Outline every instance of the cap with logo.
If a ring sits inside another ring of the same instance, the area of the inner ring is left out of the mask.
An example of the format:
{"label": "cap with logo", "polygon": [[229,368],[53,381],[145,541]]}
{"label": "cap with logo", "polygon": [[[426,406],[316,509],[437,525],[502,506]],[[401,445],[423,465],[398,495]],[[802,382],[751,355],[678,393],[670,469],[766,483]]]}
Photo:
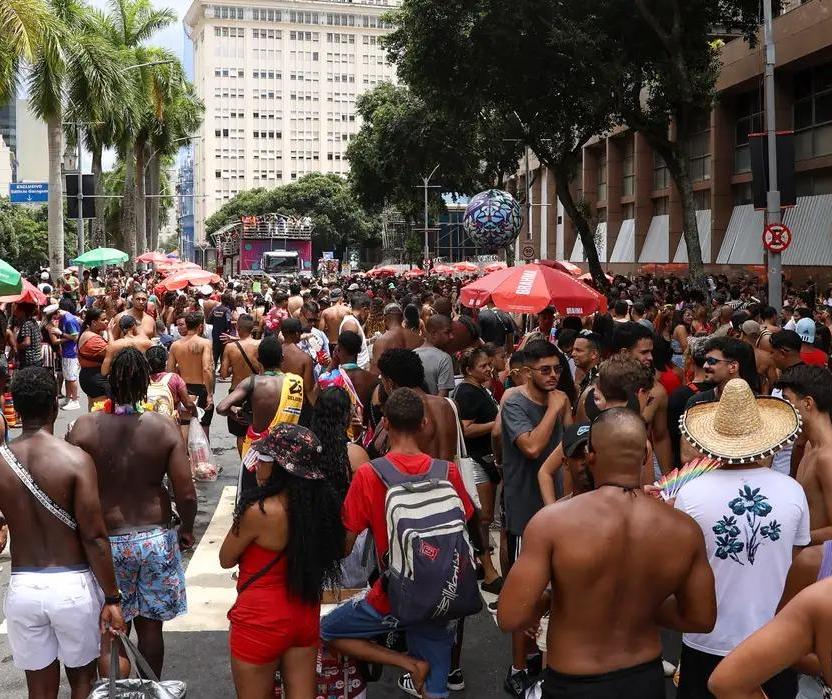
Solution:
{"label": "cap with logo", "polygon": [[814,320],[810,318],[801,318],[796,325],[796,331],[804,343],[813,344],[815,339],[816,328]]}
{"label": "cap with logo", "polygon": [[571,458],[581,448],[585,447],[589,440],[590,436],[590,422],[582,422],[571,425],[564,430],[562,441],[562,445],[563,451],[566,457]]}

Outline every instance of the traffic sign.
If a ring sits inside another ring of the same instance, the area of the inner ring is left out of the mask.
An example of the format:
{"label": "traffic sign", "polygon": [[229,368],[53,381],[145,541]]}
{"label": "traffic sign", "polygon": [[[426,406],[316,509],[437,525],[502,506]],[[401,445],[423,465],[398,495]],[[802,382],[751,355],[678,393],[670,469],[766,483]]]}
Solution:
{"label": "traffic sign", "polygon": [[521,257],[526,261],[530,261],[534,260],[536,256],[536,252],[535,247],[533,243],[528,242],[521,245]]}
{"label": "traffic sign", "polygon": [[10,183],[9,188],[10,203],[21,204],[27,204],[44,203],[48,202],[48,183],[42,182],[21,182],[17,183]]}
{"label": "traffic sign", "polygon": [[776,253],[782,253],[787,249],[792,241],[792,234],[789,228],[784,224],[778,222],[767,225],[763,233],[763,245],[768,251]]}

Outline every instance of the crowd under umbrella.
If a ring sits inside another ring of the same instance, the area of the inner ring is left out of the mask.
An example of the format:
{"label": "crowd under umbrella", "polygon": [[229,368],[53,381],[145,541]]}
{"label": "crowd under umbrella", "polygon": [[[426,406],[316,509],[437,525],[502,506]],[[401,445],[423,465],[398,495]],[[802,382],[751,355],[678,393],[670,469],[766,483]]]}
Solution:
{"label": "crowd under umbrella", "polygon": [[7,295],[0,296],[0,302],[21,303],[27,303],[42,306],[46,305],[48,301],[47,296],[35,286],[25,279],[22,279],[22,288],[18,293],[14,293]]}
{"label": "crowd under umbrella", "polygon": [[207,284],[215,284],[220,281],[220,277],[212,272],[200,269],[186,269],[170,276],[163,281],[160,285],[167,291],[175,291],[190,286],[201,286]]}
{"label": "crowd under umbrella", "polygon": [[104,265],[119,264],[126,262],[129,258],[128,254],[122,251],[116,249],[99,247],[84,253],[71,261],[75,264],[82,265],[89,267],[95,267]]}
{"label": "crowd under umbrella", "polygon": [[408,279],[419,278],[425,276],[425,272],[420,268],[416,267],[406,271],[403,276]]}
{"label": "crowd under umbrella", "polygon": [[507,264],[502,261],[498,261],[489,264],[483,269],[486,274],[507,268]]}
{"label": "crowd under umbrella", "polygon": [[473,273],[479,271],[479,266],[475,263],[468,261],[461,261],[463,262],[456,263],[453,267],[454,271],[462,273]]}
{"label": "crowd under umbrella", "polygon": [[5,296],[19,294],[22,289],[22,277],[19,271],[14,268],[4,260],[0,259],[0,295]]}
{"label": "crowd under umbrella", "polygon": [[438,275],[450,275],[454,273],[454,268],[448,265],[444,264],[438,264],[432,268],[432,273]]}
{"label": "crowd under umbrella", "polygon": [[155,252],[147,252],[135,258],[135,262],[139,263],[152,264],[157,265],[166,263],[172,260],[163,253]]}
{"label": "crowd under umbrella", "polygon": [[570,275],[550,267],[537,264],[528,264],[521,266],[508,268],[491,273],[463,287],[460,296],[461,303],[469,307],[480,308],[490,303],[504,311],[518,313],[538,313],[548,306],[553,306],[563,315],[585,316],[598,311],[605,312],[607,308],[606,297]]}

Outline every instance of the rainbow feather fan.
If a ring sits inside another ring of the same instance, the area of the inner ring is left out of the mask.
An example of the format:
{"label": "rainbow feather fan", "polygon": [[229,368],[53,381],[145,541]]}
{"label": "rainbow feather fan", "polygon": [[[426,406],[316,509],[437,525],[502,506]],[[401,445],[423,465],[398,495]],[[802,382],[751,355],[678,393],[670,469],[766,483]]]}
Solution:
{"label": "rainbow feather fan", "polygon": [[674,498],[685,484],[702,475],[719,467],[722,464],[717,460],[707,457],[700,457],[690,461],[679,468],[674,469],[670,472],[662,476],[654,485],[660,490],[659,494],[666,501]]}

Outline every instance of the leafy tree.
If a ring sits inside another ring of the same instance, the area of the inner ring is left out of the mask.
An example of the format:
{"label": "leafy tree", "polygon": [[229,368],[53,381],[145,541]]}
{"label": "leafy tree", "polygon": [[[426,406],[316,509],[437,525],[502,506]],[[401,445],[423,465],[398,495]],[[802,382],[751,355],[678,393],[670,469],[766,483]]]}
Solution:
{"label": "leafy tree", "polygon": [[399,76],[431,109],[439,107],[465,122],[483,113],[492,114],[504,124],[513,124],[513,136],[525,142],[554,174],[559,197],[582,242],[592,276],[601,289],[608,286],[597,255],[591,221],[568,187],[578,172],[583,147],[591,137],[608,129],[614,122],[620,82],[615,42],[602,25],[596,25],[589,5],[561,0],[502,0],[451,2],[440,0],[405,0],[394,16],[397,28],[387,40],[391,60],[397,63]]}
{"label": "leafy tree", "polygon": [[206,232],[210,234],[246,215],[261,215],[269,213],[279,213],[291,216],[309,216],[314,223],[313,244],[317,251],[336,249],[342,251],[350,244],[372,244],[379,229],[378,221],[365,212],[348,183],[337,175],[313,173],[300,177],[297,181],[271,189],[259,188],[242,192],[230,200],[206,221]]}
{"label": "leafy tree", "polygon": [[[14,267],[25,274],[31,274],[49,263],[47,240],[48,216],[47,206],[31,207],[11,204],[7,198],[0,198],[0,257]],[[72,230],[72,222],[66,221],[67,229],[65,239],[64,255],[69,259],[76,255],[76,238]]]}
{"label": "leafy tree", "polygon": [[379,212],[387,204],[393,205],[408,218],[420,218],[423,205],[423,193],[417,187],[421,177],[428,175],[437,166],[437,174],[430,184],[440,184],[442,189],[432,189],[431,198],[435,204],[441,202],[439,192],[475,193],[495,184],[501,184],[506,174],[515,171],[520,148],[518,142],[502,140],[513,135],[505,123],[492,113],[484,110],[465,119],[443,110],[441,105],[430,105],[405,86],[383,83],[358,98],[356,109],[362,120],[362,127],[348,146],[347,153],[351,169],[351,181],[363,204],[367,209]]}

